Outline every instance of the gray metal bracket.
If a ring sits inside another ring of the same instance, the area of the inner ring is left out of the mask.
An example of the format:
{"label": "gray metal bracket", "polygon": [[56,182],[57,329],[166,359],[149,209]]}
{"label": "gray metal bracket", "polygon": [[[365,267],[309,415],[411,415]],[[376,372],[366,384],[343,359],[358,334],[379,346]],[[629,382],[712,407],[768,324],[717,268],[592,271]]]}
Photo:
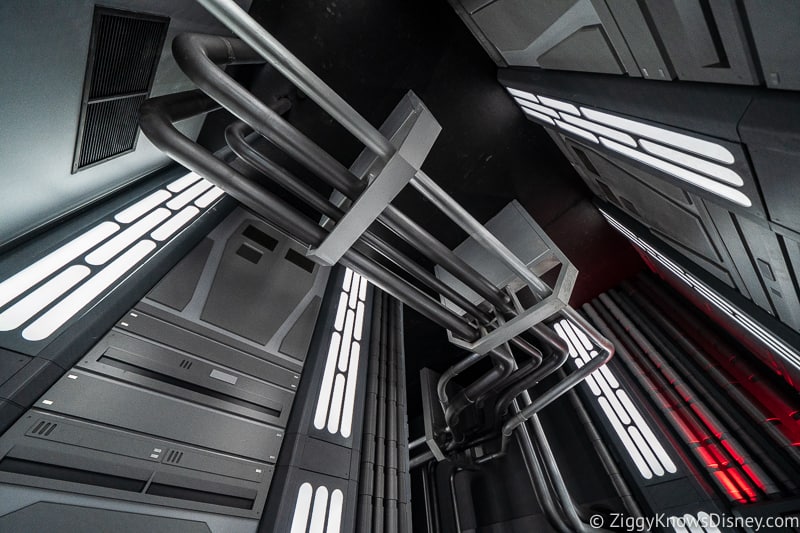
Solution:
{"label": "gray metal bracket", "polygon": [[[448,331],[448,338],[450,342],[471,352],[483,354],[505,343],[566,307],[579,272],[576,268],[518,202],[513,201],[495,217],[486,224],[487,229],[503,240],[518,257],[525,258],[526,265],[535,275],[540,276],[559,265],[561,270],[549,294],[527,309],[523,307],[516,296],[516,292],[527,284],[494,259],[490,251],[484,249],[469,238],[454,251],[470,265],[508,293],[518,313],[514,318],[504,322],[499,316],[496,328],[483,333],[475,342],[467,342]],[[436,270],[437,276],[460,292],[468,289],[437,265]],[[463,312],[444,298],[440,298],[442,303],[457,312]],[[464,295],[477,304],[481,303],[480,297],[473,293]],[[502,235],[503,228],[511,228],[509,235]]]}
{"label": "gray metal bracket", "polygon": [[[351,205],[342,219],[335,225],[330,233],[318,247],[309,249],[307,255],[326,265],[334,265],[366,230],[394,198],[409,182],[420,168],[442,128],[422,101],[410,90],[401,100],[379,130],[397,150],[385,163],[366,147],[349,169],[356,176],[369,182],[367,188]],[[340,206],[346,202],[343,196],[339,195],[331,199]],[[323,226],[329,225],[329,220],[323,220]]]}

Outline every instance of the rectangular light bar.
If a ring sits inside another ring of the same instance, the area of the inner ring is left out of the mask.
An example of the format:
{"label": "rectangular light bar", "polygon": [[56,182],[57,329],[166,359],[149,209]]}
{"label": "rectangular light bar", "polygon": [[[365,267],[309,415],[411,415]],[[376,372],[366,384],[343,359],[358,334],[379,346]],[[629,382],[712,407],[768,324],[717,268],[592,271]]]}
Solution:
{"label": "rectangular light bar", "polygon": [[[677,467],[666,450],[661,444],[644,418],[614,374],[613,370],[606,365],[593,372],[586,380],[589,389],[643,478],[650,479],[676,473]],[[554,325],[555,332],[568,344],[570,355],[575,366],[579,369],[598,354],[585,334],[568,319],[562,319]]]}
{"label": "rectangular light bar", "polygon": [[594,143],[600,142],[604,147],[626,157],[630,158],[743,207],[752,207],[752,199],[735,188],[744,186],[744,180],[737,172],[718,163],[730,165],[736,162],[731,151],[720,144],[582,106],[578,108],[572,104],[553,98],[509,88],[510,93],[526,115],[568,133]]}
{"label": "rectangular light bar", "polygon": [[319,430],[325,429],[332,434],[338,433],[345,438],[349,438],[352,433],[352,426],[359,361],[365,314],[365,304],[368,280],[348,269],[346,269],[333,326],[330,342],[313,421],[314,427]]}
{"label": "rectangular light bar", "polygon": [[[0,331],[23,330],[19,333],[23,339],[34,342],[46,339],[114,285],[124,276],[149,258],[162,242],[166,241],[208,208],[225,193],[195,173],[189,173],[115,213],[107,220],[82,233],[40,259],[0,282]],[[205,192],[194,204],[176,211]]]}
{"label": "rectangular light bar", "polygon": [[800,372],[800,354],[779,338],[761,326],[749,317],[740,309],[714,291],[703,282],[657,251],[645,241],[634,234],[631,230],[615,219],[608,213],[600,209],[601,214],[608,220],[610,224],[627,238],[660,264],[672,272],[687,285],[763,343],[771,350]]}
{"label": "rectangular light bar", "polygon": [[310,482],[304,482],[300,486],[296,500],[289,533],[340,533],[342,513],[344,504],[343,493],[340,489],[329,490],[325,485],[319,485],[315,490]]}

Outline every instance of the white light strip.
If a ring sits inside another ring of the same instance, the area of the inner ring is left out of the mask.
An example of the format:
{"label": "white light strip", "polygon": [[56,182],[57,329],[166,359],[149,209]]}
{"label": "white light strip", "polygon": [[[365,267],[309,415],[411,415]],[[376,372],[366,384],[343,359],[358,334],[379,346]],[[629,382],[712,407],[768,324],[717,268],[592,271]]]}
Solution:
{"label": "white light strip", "polygon": [[153,241],[145,240],[138,243],[79,287],[24,329],[22,333],[23,338],[30,341],[38,341],[47,338],[93,300],[99,296],[115,282],[134,267],[152,251],[157,247]]}
{"label": "white light strip", "polygon": [[188,206],[176,214],[151,233],[151,237],[157,241],[161,242],[167,239],[193,219],[201,212],[197,207],[192,206]]}
{"label": "white light strip", "polygon": [[369,283],[367,279],[363,277],[361,277],[361,279],[359,289],[359,295],[358,297],[361,302],[364,302],[366,299],[367,290],[368,286]]}
{"label": "white light strip", "polygon": [[326,364],[320,388],[314,421],[314,427],[321,431],[325,426],[328,414],[328,410],[336,367],[337,356],[340,347],[341,335],[337,332],[333,332],[326,360]]}
{"label": "white light strip", "polygon": [[350,348],[352,343],[352,337],[354,322],[354,311],[348,308],[343,334],[343,339],[338,361],[338,367],[340,371],[345,372],[347,371]]}
{"label": "white light strip", "polygon": [[340,533],[343,507],[343,492],[338,489],[334,489],[331,494],[326,533]]}
{"label": "white light strip", "polygon": [[208,181],[203,179],[168,202],[167,202],[166,207],[173,210],[177,210],[182,208],[212,187],[213,185]]}
{"label": "white light strip", "polygon": [[664,475],[665,470],[654,455],[636,427],[630,425],[627,429],[630,436],[642,455],[655,476],[660,477]]}
{"label": "white light strip", "polygon": [[224,190],[223,190],[216,186],[213,187],[213,188],[204,194],[193,203],[200,208],[206,208],[212,203],[224,194]]}
{"label": "white light strip", "polygon": [[105,263],[120,253],[133,243],[142,237],[171,215],[170,211],[164,208],[159,208],[129,227],[85,257],[85,261],[91,265],[100,265]]}
{"label": "white light strip", "polygon": [[355,309],[359,291],[359,285],[361,278],[358,274],[354,274],[353,279],[353,284],[349,292],[349,297],[348,306],[353,309]]}
{"label": "white light strip", "polygon": [[341,331],[343,327],[346,314],[348,295],[345,291],[340,296],[334,323],[334,328]]}
{"label": "white light strip", "polygon": [[560,118],[559,113],[551,109],[541,105],[533,103],[520,100],[516,100],[523,108],[523,110],[529,110],[534,111],[540,114],[546,115],[549,117],[556,119]]}
{"label": "white light strip", "polygon": [[174,193],[177,193],[185,189],[194,183],[201,179],[199,175],[191,171],[190,173],[170,183],[167,187],[168,190]]}
{"label": "white light strip", "polygon": [[328,495],[328,491],[327,487],[320,485],[315,492],[312,513],[309,528],[309,533],[324,533],[324,527],[327,513]]}
{"label": "white light strip", "polygon": [[652,472],[625,430],[615,415],[609,403],[604,397],[599,397],[598,403],[617,434],[640,473],[644,479],[650,479],[654,476]]}
{"label": "white light strip", "polygon": [[312,485],[306,482],[300,486],[296,500],[290,533],[306,533],[307,529],[313,491]]}
{"label": "white light strip", "polygon": [[[586,383],[597,400],[602,406],[603,411],[637,467],[646,479],[663,476],[666,472],[673,473],[677,472],[677,467],[655,435],[652,430],[619,382],[610,367],[602,366],[587,377]],[[564,319],[554,324],[554,330],[567,344],[574,363],[579,368],[596,356],[597,352],[586,335],[569,320]],[[645,470],[640,467],[646,465]]]}
{"label": "white light strip", "polygon": [[88,267],[81,265],[73,265],[48,281],[0,314],[0,331],[9,331],[19,327],[78,283],[89,275],[91,271]]}
{"label": "white light strip", "polygon": [[640,145],[648,152],[652,154],[704,173],[722,182],[738,187],[745,185],[743,179],[734,171],[722,166],[688,154],[645,140],[640,140]]}
{"label": "white light strip", "polygon": [[580,116],[580,112],[576,107],[571,104],[554,99],[538,95],[538,98],[541,103],[546,105],[552,108],[579,116]]}
{"label": "white light strip", "polygon": [[675,274],[686,284],[762,342],[771,350],[778,354],[784,360],[792,365],[795,369],[800,370],[800,356],[797,352],[767,330],[751,319],[740,309],[720,296],[698,279],[658,252],[606,212],[600,208],[601,214],[621,233],[663,266]]}
{"label": "white light strip", "polygon": [[594,143],[599,143],[598,138],[593,134],[587,131],[572,125],[566,123],[559,120],[555,120],[555,125],[564,130],[579,136],[590,141]]}
{"label": "white light strip", "polygon": [[364,318],[365,309],[365,305],[363,301],[359,301],[357,305],[355,319],[353,334],[353,337],[356,341],[360,341],[362,337]]}
{"label": "white light strip", "polygon": [[632,403],[626,391],[622,390],[617,390],[617,394],[620,401],[631,415],[635,426],[639,429],[643,437],[657,457],[659,461],[666,471],[670,473],[677,473],[677,467],[652,431],[648,423],[645,421],[640,412]]}
{"label": "white light strip", "polygon": [[636,148],[636,142],[631,136],[616,130],[567,114],[562,114],[561,118],[566,122],[605,137]]}
{"label": "white light strip", "polygon": [[535,111],[529,109],[524,106],[521,108],[526,115],[530,116],[542,121],[551,125],[555,125],[554,120],[549,117]]}
{"label": "white light strip", "polygon": [[173,196],[166,190],[162,189],[155,192],[120,212],[116,214],[114,218],[118,222],[126,224],[132,222]]}
{"label": "white light strip", "polygon": [[335,381],[328,416],[328,421],[327,428],[330,433],[335,433],[339,431],[339,425],[346,381],[346,380],[343,374],[336,374]]}
{"label": "white light strip", "polygon": [[349,438],[352,431],[352,421],[354,412],[356,388],[358,379],[358,375],[357,371],[360,353],[360,344],[354,343],[351,350],[349,365],[352,371],[348,373],[344,401],[341,418],[341,433],[343,437]]}
{"label": "white light strip", "polygon": [[664,129],[602,112],[581,106],[581,113],[586,117],[606,125],[645,137],[707,157],[723,163],[730,164],[734,163],[735,159],[731,152],[721,145]]}
{"label": "white light strip", "polygon": [[509,93],[513,96],[522,98],[534,101],[534,102],[538,102],[536,96],[531,93],[512,88],[506,88]]}
{"label": "white light strip", "polygon": [[40,282],[119,230],[120,226],[113,222],[108,221],[102,223],[66,244],[7,279],[0,284],[0,306],[4,305]]}
{"label": "white light strip", "polygon": [[660,170],[674,177],[717,195],[739,205],[746,207],[752,206],[751,200],[744,194],[737,190],[673,164],[607,139],[600,139],[605,147]]}
{"label": "white light strip", "polygon": [[332,336],[322,380],[314,418],[314,427],[319,430],[326,428],[331,433],[339,433],[348,439],[352,433],[352,425],[355,403],[355,395],[358,378],[358,366],[365,315],[365,301],[368,284],[366,279],[346,268],[342,284],[342,291],[339,297]]}

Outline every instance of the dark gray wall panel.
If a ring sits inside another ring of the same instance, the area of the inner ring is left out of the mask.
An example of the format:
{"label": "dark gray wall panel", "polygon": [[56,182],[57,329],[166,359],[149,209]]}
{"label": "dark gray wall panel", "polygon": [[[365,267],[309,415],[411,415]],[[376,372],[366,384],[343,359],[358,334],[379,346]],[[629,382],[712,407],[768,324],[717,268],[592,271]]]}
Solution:
{"label": "dark gray wall panel", "polygon": [[770,220],[800,233],[800,152],[785,152],[751,144],[749,151],[754,166],[758,174],[761,187],[767,207]]}
{"label": "dark gray wall panel", "polygon": [[511,66],[539,66],[547,68],[617,74],[632,72],[638,77],[639,72],[610,12],[602,2],[597,3],[598,9],[588,0],[529,1],[525,0],[498,0],[474,12],[471,19]]}
{"label": "dark gray wall panel", "polygon": [[800,3],[794,0],[770,0],[766,2],[758,0],[744,0],[744,5],[764,79],[768,87],[782,89],[800,89],[800,66],[798,62],[797,52],[800,48],[800,33],[797,28],[800,23]]}
{"label": "dark gray wall panel", "polygon": [[52,531],[116,531],[122,533],[130,533],[146,531],[153,533],[199,533],[210,532],[208,525],[203,522],[139,514],[48,502],[39,502],[24,508],[0,517],[0,529],[9,533],[15,532]]}
{"label": "dark gray wall panel", "polygon": [[220,410],[282,427],[286,424],[294,395],[288,388],[279,387],[265,380],[257,380],[248,375],[227,367],[214,364],[190,354],[184,354],[120,333],[112,331],[86,355],[77,366],[124,381]]}
{"label": "dark gray wall panel", "polygon": [[190,301],[212,248],[214,242],[207,238],[202,241],[162,279],[146,296],[151,299],[179,311],[183,310]]}
{"label": "dark gray wall panel", "polygon": [[[147,517],[167,517],[179,520],[172,525],[201,522],[206,525],[208,530],[214,533],[253,533],[257,525],[256,519],[231,516],[214,513],[157,506],[80,494],[61,492],[55,490],[6,484],[0,483],[0,516],[5,516],[17,511],[40,503],[69,505],[85,511],[92,509],[103,509]],[[56,530],[65,532],[78,531],[105,531],[109,529],[91,530],[80,528],[74,529],[62,529]],[[149,529],[132,529],[129,533],[138,533]],[[24,533],[32,531],[48,531],[48,529],[38,530],[24,530]],[[120,531],[125,531],[120,523]],[[115,526],[111,531],[117,531]]]}
{"label": "dark gray wall panel", "polygon": [[669,59],[662,51],[663,46],[658,35],[651,32],[647,19],[644,12],[646,8],[644,4],[627,0],[606,0],[607,5],[620,29],[640,70],[641,76],[648,79],[671,80],[675,77],[674,70]]}
{"label": "dark gray wall panel", "polygon": [[232,368],[290,389],[296,388],[300,370],[288,369],[262,357],[243,351],[219,341],[211,339],[156,318],[137,309],[131,312],[117,324],[120,329],[134,333],[189,354],[195,354],[200,357]]}
{"label": "dark gray wall panel", "polygon": [[280,352],[300,360],[305,359],[309,347],[319,311],[321,303],[321,297],[315,297],[309,304],[306,309],[289,332],[288,332],[280,346]]}
{"label": "dark gray wall panel", "polygon": [[678,76],[682,80],[754,85],[760,82],[751,56],[743,23],[737,4],[734,0],[722,0],[711,2],[700,0],[646,0],[646,5]]}
{"label": "dark gray wall panel", "polygon": [[781,321],[800,332],[800,301],[798,301],[797,291],[785,259],[779,237],[767,228],[751,221],[744,217],[736,217],[743,238],[749,250],[756,271],[765,289],[766,294]]}
{"label": "dark gray wall panel", "polygon": [[[282,439],[283,430],[229,415],[150,391],[73,369],[79,379],[70,379],[66,376],[54,385],[36,405],[43,409],[91,420],[148,434],[155,435],[262,461],[275,462]],[[49,406],[45,401],[53,402]]]}

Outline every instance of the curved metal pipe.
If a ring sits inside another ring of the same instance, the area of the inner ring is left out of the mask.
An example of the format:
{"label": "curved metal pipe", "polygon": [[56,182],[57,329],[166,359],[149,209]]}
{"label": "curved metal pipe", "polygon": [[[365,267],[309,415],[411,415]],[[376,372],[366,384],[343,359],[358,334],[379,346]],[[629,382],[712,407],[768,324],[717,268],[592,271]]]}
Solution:
{"label": "curved metal pipe", "polygon": [[[151,142],[171,158],[222,188],[284,233],[304,245],[318,245],[328,233],[324,229],[272,194],[215,157],[209,151],[187,138],[174,127],[173,122],[218,109],[218,104],[197,90],[152,98],[144,102],[140,109],[140,127]],[[456,315],[409,283],[371,261],[357,250],[351,249],[343,256],[341,263],[364,275],[378,287],[398,299],[405,302],[428,318],[468,340],[478,338],[478,332],[462,318]]]}
{"label": "curved metal pipe", "polygon": [[482,354],[472,353],[446,370],[440,377],[437,383],[437,392],[442,409],[446,410],[449,400],[446,391],[447,386],[451,380],[466,369],[480,361],[488,355],[487,353]]}
{"label": "curved metal pipe", "polygon": [[240,7],[233,2],[214,0],[199,0],[201,4],[232,31],[242,37],[292,83],[299,87],[332,117],[381,158],[388,159],[395,150],[385,137],[287,49],[254,20]]}
{"label": "curved metal pipe", "polygon": [[240,121],[236,121],[227,127],[224,134],[226,142],[236,156],[255,169],[266,176],[286,190],[294,194],[323,215],[337,221],[345,214],[321,194],[300,180],[283,167],[279,165],[251,146],[245,138],[251,128],[246,124]]}
{"label": "curved metal pipe", "polygon": [[[309,205],[335,222],[339,221],[344,215],[343,211],[334,205],[318,192],[288,171],[251,146],[245,139],[249,126],[241,122],[236,122],[225,129],[225,138],[232,151],[246,163],[304,201]],[[396,249],[367,230],[359,239],[408,272],[415,278],[454,303],[470,315],[485,322],[491,321],[491,317],[449,286]]]}
{"label": "curved metal pipe", "polygon": [[490,351],[488,353],[495,365],[492,369],[461,391],[445,409],[445,418],[456,442],[463,440],[463,435],[455,430],[459,414],[476,400],[480,396],[492,388],[496,382],[506,378],[517,368],[516,362],[510,349],[506,345]]}
{"label": "curved metal pipe", "polygon": [[585,318],[570,307],[565,307],[561,313],[576,323],[599,349],[599,353],[586,364],[572,373],[539,396],[533,402],[518,413],[514,414],[503,426],[502,430],[503,438],[507,439],[517,427],[581,382],[591,373],[605,364],[614,356],[614,346],[599,333]]}
{"label": "curved metal pipe", "polygon": [[567,343],[543,324],[539,324],[532,329],[532,333],[539,339],[550,357],[540,368],[529,375],[525,376],[511,384],[507,390],[497,400],[494,407],[495,420],[500,420],[513,400],[524,391],[531,388],[563,366],[569,358],[569,349]]}
{"label": "curved metal pipe", "polygon": [[366,187],[366,182],[355,179],[336,159],[284,121],[278,115],[257,99],[221,69],[220,65],[247,63],[259,63],[265,61],[251,48],[239,39],[192,33],[177,35],[172,44],[173,55],[181,70],[204,92],[219,102],[236,117],[250,125],[257,131],[299,162],[305,165],[315,174],[323,174],[335,183],[335,187],[350,197],[357,197]]}
{"label": "curved metal pipe", "polygon": [[[198,87],[218,101],[230,112],[248,124],[271,142],[349,198],[354,199],[366,188],[366,182],[355,177],[338,161],[257,99],[223,71],[219,65],[260,62],[257,54],[239,39],[190,33],[177,36],[172,45],[175,58],[180,67]],[[461,260],[447,247],[390,205],[378,219],[401,236],[408,236],[407,240],[455,275],[468,286],[504,312],[513,312],[509,297]]]}

